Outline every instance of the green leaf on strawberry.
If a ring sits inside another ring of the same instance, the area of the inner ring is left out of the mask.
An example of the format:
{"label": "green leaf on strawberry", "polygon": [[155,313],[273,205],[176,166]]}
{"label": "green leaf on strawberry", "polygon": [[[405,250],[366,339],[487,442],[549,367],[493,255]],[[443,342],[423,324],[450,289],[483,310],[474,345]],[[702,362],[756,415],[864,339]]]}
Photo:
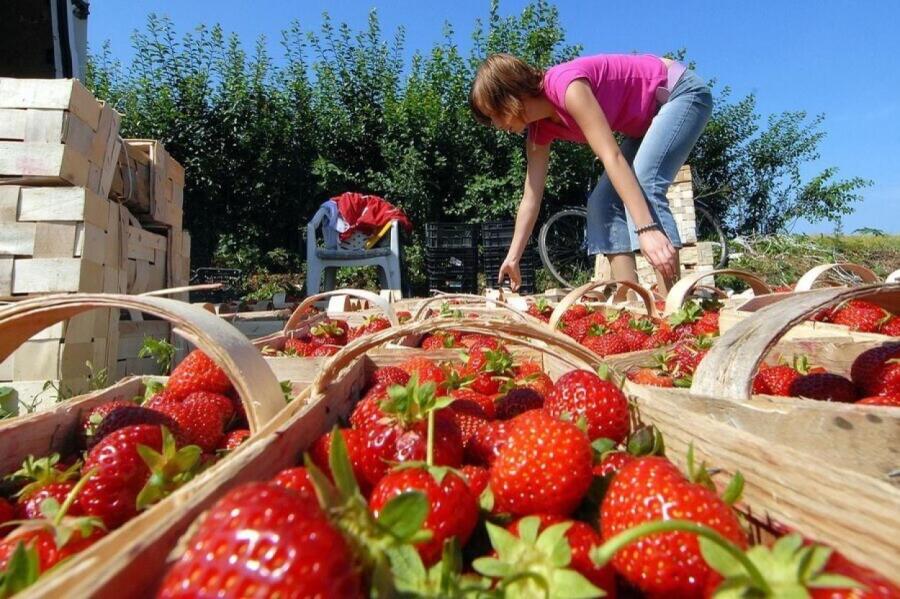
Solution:
{"label": "green leaf on strawberry", "polygon": [[420,492],[413,491],[403,493],[389,501],[384,507],[378,517],[378,524],[400,542],[409,542],[426,540],[432,535],[427,530],[427,538],[421,538],[420,530],[428,514],[429,507],[424,495]]}
{"label": "green leaf on strawberry", "polygon": [[33,585],[38,579],[40,575],[40,564],[37,550],[33,547],[26,547],[25,543],[20,542],[16,547],[5,569],[0,572],[0,597],[10,597]]}
{"label": "green leaf on strawberry", "polygon": [[195,445],[188,445],[178,449],[174,436],[170,433],[166,427],[161,427],[163,443],[160,453],[148,446],[141,444],[137,445],[137,451],[151,472],[149,479],[137,497],[137,509],[143,509],[156,503],[170,494],[192,479],[198,469],[202,452],[201,448]]}

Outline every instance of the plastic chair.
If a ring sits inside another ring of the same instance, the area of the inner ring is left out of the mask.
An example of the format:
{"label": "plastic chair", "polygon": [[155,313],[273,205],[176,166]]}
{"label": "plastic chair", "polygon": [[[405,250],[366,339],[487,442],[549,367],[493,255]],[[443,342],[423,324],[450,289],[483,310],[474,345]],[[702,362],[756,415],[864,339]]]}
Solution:
{"label": "plastic chair", "polygon": [[338,248],[332,249],[319,246],[317,242],[317,231],[322,225],[326,212],[325,208],[320,208],[307,226],[307,278],[306,283],[308,296],[319,293],[322,274],[325,275],[325,291],[335,290],[336,268],[375,266],[379,268],[379,283],[383,289],[401,289],[401,279],[399,226],[397,221],[393,221],[389,232],[372,249],[365,249],[368,236],[359,232],[354,233],[348,240],[340,243]]}

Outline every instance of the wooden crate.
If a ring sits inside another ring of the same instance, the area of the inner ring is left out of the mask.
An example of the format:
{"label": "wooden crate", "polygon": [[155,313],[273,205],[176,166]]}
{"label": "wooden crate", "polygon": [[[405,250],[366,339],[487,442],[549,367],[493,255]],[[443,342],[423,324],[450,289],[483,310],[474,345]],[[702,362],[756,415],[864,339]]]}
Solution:
{"label": "wooden crate", "polygon": [[121,154],[112,187],[111,196],[121,200],[144,224],[163,225],[181,229],[183,222],[183,195],[185,180],[184,168],[167,153],[162,143],[155,140],[145,140],[127,139],[124,143],[124,150]]}
{"label": "wooden crate", "polygon": [[[344,350],[330,361],[305,395],[306,402],[295,402],[264,427],[260,434],[231,458],[227,465],[204,477],[205,485],[196,485],[165,500],[169,508],[164,515],[148,513],[132,521],[116,534],[118,543],[104,541],[92,547],[29,590],[31,597],[86,596],[105,598],[123,596],[151,596],[165,571],[167,555],[172,560],[179,552],[179,539],[195,519],[228,489],[247,482],[269,479],[281,469],[295,465],[301,452],[340,419],[346,418],[359,398],[369,374],[381,364],[378,355],[369,351],[394,338],[418,335],[443,329],[459,329],[461,323],[452,319],[433,319],[378,333]],[[897,522],[884,519],[884,511],[897,503],[900,490],[822,461],[814,460],[790,447],[769,441],[689,409],[663,395],[655,406],[641,405],[644,421],[656,424],[666,436],[667,454],[682,465],[688,445],[693,441],[697,455],[722,471],[714,479],[723,484],[738,468],[745,477],[744,501],[737,508],[758,518],[771,518],[816,540],[831,544],[852,559],[856,559],[897,580],[895,540],[899,531]],[[462,325],[468,331],[498,334],[512,343],[522,335],[545,344],[534,348],[545,353],[545,365],[553,379],[573,368],[594,368],[600,361],[575,343],[551,331],[500,319]]]}
{"label": "wooden crate", "polygon": [[125,251],[127,279],[126,293],[139,294],[169,287],[168,272],[168,239],[166,235],[162,235],[143,228],[140,223],[125,206],[121,206],[122,220],[125,225],[126,237],[126,247]]}
{"label": "wooden crate", "polygon": [[696,227],[697,223],[693,197],[692,176],[690,166],[684,164],[676,174],[674,179],[666,194],[670,209],[674,217],[677,229],[682,243],[687,246],[697,243]]}
{"label": "wooden crate", "polygon": [[107,198],[117,166],[120,116],[112,107],[96,100],[78,80],[65,79],[53,80],[0,78],[0,181],[38,185],[72,185],[86,188],[103,198]]}
{"label": "wooden crate", "polygon": [[118,343],[117,362],[115,374],[116,378],[120,379],[130,375],[159,375],[164,374],[155,360],[151,357],[140,357],[139,354],[145,338],[150,337],[173,342],[171,326],[166,320],[141,320],[120,320],[118,324],[119,336]]}

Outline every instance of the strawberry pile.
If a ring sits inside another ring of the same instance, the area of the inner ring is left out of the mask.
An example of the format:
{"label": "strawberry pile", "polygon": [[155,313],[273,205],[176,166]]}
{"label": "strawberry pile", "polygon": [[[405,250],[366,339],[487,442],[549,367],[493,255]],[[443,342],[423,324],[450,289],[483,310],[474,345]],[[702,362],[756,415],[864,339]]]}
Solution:
{"label": "strawberry pile", "polygon": [[179,488],[249,436],[243,408],[225,373],[200,350],[193,351],[173,371],[165,387],[148,385],[146,396],[133,401],[115,400],[99,405],[83,416],[73,451],[64,457],[57,454],[26,459],[21,469],[5,477],[0,504],[0,599],[33,583],[44,572],[81,551]]}
{"label": "strawberry pile", "polygon": [[847,570],[828,548],[807,544],[797,535],[787,536],[772,548],[750,547],[749,535],[732,507],[740,494],[740,476],[719,496],[705,467],[688,456],[688,473],[683,473],[665,457],[661,432],[632,423],[626,396],[605,374],[576,369],[552,381],[535,362],[517,362],[503,346],[487,337],[473,342],[464,363],[439,364],[421,357],[374,371],[345,428],[335,428],[312,443],[302,465],[284,470],[268,483],[252,483],[231,490],[192,529],[183,554],[168,571],[159,589],[158,597],[233,596],[355,597],[360,596],[461,597],[708,597],[718,588],[732,590],[734,596],[780,597],[808,588],[812,597],[850,597],[856,586],[893,593],[891,585],[865,569]]}
{"label": "strawberry pile", "polygon": [[890,336],[900,337],[900,315],[893,314],[875,303],[865,300],[853,299],[832,308],[823,310],[811,318],[816,321],[825,322],[847,326],[850,330],[869,333],[877,333]]}

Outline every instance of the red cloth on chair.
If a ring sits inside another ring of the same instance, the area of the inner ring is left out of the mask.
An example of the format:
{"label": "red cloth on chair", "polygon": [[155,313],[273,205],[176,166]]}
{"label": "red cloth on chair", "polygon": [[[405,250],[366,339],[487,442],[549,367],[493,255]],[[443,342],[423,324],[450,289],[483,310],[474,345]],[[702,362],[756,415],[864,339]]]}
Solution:
{"label": "red cloth on chair", "polygon": [[354,192],[346,192],[332,199],[337,205],[340,216],[350,226],[347,230],[340,233],[340,241],[345,241],[357,230],[370,235],[378,232],[386,223],[396,220],[409,233],[412,229],[412,224],[402,209],[395,206],[378,196],[361,194]]}

